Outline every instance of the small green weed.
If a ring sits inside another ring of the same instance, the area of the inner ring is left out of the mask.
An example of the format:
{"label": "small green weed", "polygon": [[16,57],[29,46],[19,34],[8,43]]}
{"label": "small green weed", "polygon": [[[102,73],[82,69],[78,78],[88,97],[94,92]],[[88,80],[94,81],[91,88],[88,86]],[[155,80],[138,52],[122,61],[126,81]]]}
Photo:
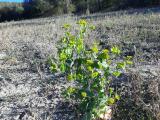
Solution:
{"label": "small green weed", "polygon": [[63,94],[67,100],[71,101],[75,101],[78,105],[78,111],[79,115],[82,115],[81,119],[88,120],[97,119],[101,116],[107,112],[108,106],[112,106],[116,101],[120,99],[120,96],[110,86],[111,77],[119,77],[121,73],[126,67],[127,64],[132,64],[130,56],[121,61],[115,61],[120,59],[120,55],[121,51],[117,46],[113,46],[110,51],[107,49],[99,50],[99,47],[97,43],[94,43],[90,49],[87,49],[84,43],[85,37],[89,29],[91,31],[95,29],[95,26],[88,24],[86,20],[81,20],[76,23],[79,25],[79,29],[78,33],[74,34],[71,33],[72,26],[66,23],[63,27],[65,30],[64,36],[58,43],[57,50],[58,48],[58,58],[53,60],[50,68],[52,72],[60,72],[64,74],[68,82],[73,82],[74,84],[73,86],[69,86],[64,92]]}

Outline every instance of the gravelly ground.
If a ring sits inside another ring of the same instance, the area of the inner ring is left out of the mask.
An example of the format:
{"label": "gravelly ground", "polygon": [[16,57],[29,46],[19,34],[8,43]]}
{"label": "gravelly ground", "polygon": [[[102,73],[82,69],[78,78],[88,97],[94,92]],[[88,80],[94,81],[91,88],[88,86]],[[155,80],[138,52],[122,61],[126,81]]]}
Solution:
{"label": "gravelly ground", "polygon": [[[61,22],[63,23],[62,19],[60,23],[57,19],[57,22],[53,21],[42,25],[27,25],[23,24],[18,26],[14,26],[10,23],[4,23],[4,26],[0,27],[0,119],[3,120],[53,120],[68,120],[73,119],[74,113],[71,109],[71,106],[64,103],[62,98],[61,98],[60,94],[63,89],[67,84],[64,82],[63,78],[57,78],[50,73],[46,64],[47,57],[50,55],[56,56],[55,42],[59,39],[62,32],[59,26],[61,26]],[[133,34],[127,32],[131,30],[135,32],[132,37],[133,37],[132,41],[142,38],[143,34],[138,36],[138,28],[133,27],[129,20],[123,21],[123,16],[120,21],[116,18],[113,19],[113,23],[118,27],[113,27],[110,19],[106,19],[110,24],[106,25],[104,19],[102,25],[100,21],[96,21],[97,26],[97,38],[104,40],[109,40],[113,42],[117,42],[117,39],[122,40],[119,36],[123,36],[122,35],[128,39],[125,35],[125,33],[131,35]],[[144,64],[137,64],[132,70],[140,73],[144,78],[148,78],[159,77],[160,69],[160,63],[159,44],[158,31],[154,36],[153,42],[147,44],[144,45],[145,50],[144,51],[140,50],[141,54],[148,59],[147,61],[145,58]],[[135,19],[141,21],[142,24],[144,21],[148,23],[149,17],[144,18],[144,20],[134,18]],[[132,49],[128,46],[123,45],[129,50]],[[136,59],[141,59],[142,57],[140,54]],[[151,49],[152,46],[154,46],[153,51]],[[126,28],[124,24],[128,24]],[[137,25],[135,25],[133,19],[133,23],[136,27]],[[155,45],[150,46],[153,43]],[[143,47],[142,43],[140,47]],[[71,23],[73,21],[68,21]],[[147,36],[145,36],[146,41]],[[145,52],[148,50],[150,52]],[[145,29],[146,31],[149,29]],[[148,36],[150,37],[154,35]],[[109,41],[105,41],[106,43]]]}
{"label": "gravelly ground", "polygon": [[54,76],[50,73],[47,66],[45,66],[47,58],[50,54],[54,56],[56,55],[55,45],[55,41],[60,38],[55,37],[60,33],[56,33],[56,29],[54,23],[50,24],[46,24],[42,26],[41,25],[35,26],[26,26],[24,25],[16,27],[5,27],[0,30],[0,119],[5,120],[17,120],[21,119],[26,120],[51,120],[68,119],[66,114],[70,114],[70,112],[63,114],[69,110],[65,110],[69,106],[65,107],[64,106],[60,95],[62,90],[62,87],[66,85],[66,83],[62,82]]}
{"label": "gravelly ground", "polygon": [[[2,63],[3,59],[1,59],[0,70],[0,119],[5,120],[20,120],[18,119],[27,120],[63,120],[73,119],[73,113],[71,110],[68,114],[67,111],[69,110],[65,109],[69,106],[64,105],[61,100],[60,93],[62,89],[66,84],[67,83],[62,82],[58,82],[57,79],[54,79],[54,76],[50,74],[43,72],[43,76],[42,79],[38,72],[34,72],[30,71],[26,63],[18,61],[16,61],[16,64],[10,64]],[[158,76],[159,70],[159,66],[155,66],[151,65],[153,66],[140,66],[134,69],[133,71],[142,71],[142,75],[148,79],[148,75],[154,76]],[[3,56],[1,52],[1,58],[5,56],[6,56],[3,51]],[[50,82],[52,84],[47,84]]]}
{"label": "gravelly ground", "polygon": [[[63,107],[63,105],[61,102],[60,94],[60,90],[63,85],[64,87],[63,81],[62,83],[58,82],[57,83],[55,78],[55,82],[53,76],[48,74],[43,73],[43,78],[41,78],[39,74],[36,72],[31,72],[28,70],[28,66],[21,62],[17,61],[16,65],[0,64],[0,119],[5,120],[17,120],[21,119],[26,120],[52,120],[50,119],[59,120],[60,115],[62,119],[66,116],[61,116],[61,112],[64,110],[61,107],[61,103]],[[52,83],[50,84],[46,83],[48,82]],[[4,61],[2,59],[0,61]],[[57,109],[61,108],[60,110]],[[5,57],[4,53],[3,54]],[[2,57],[2,53],[1,56]]]}
{"label": "gravelly ground", "polygon": [[[0,65],[1,66],[0,71],[0,87],[0,115],[0,119],[13,120],[17,120],[22,118],[25,119],[43,119],[46,115],[46,119],[50,119],[47,114],[49,108],[54,108],[56,104],[56,98],[59,96],[55,95],[55,98],[53,102],[51,99],[47,99],[46,95],[48,94],[46,90],[46,89],[50,90],[48,89],[52,86],[44,86],[43,88],[41,83],[45,80],[40,79],[40,77],[37,73],[33,73],[25,70],[29,69],[25,65],[25,63],[17,62],[16,65],[12,65],[8,66],[8,70],[6,65]],[[57,94],[58,89],[54,88],[54,84],[52,87],[54,91],[50,91],[50,94]],[[52,113],[54,112],[53,110]]]}

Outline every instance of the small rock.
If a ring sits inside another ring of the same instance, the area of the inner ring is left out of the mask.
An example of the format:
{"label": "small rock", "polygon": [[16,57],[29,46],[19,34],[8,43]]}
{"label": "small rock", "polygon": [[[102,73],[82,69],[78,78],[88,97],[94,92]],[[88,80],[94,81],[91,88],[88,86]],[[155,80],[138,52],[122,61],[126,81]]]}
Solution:
{"label": "small rock", "polygon": [[0,81],[2,81],[4,79],[2,75],[0,75]]}
{"label": "small rock", "polygon": [[9,82],[13,81],[11,79],[11,78],[4,74],[5,75],[1,75],[0,73],[0,81],[5,80]]}
{"label": "small rock", "polygon": [[158,75],[159,74],[155,71],[150,71],[152,75],[153,75],[157,77]]}
{"label": "small rock", "polygon": [[22,120],[22,119],[25,115],[27,113],[23,112],[22,112],[19,117],[20,120]]}
{"label": "small rock", "polygon": [[51,100],[53,97],[52,93],[51,95],[48,95],[47,98],[49,100]]}
{"label": "small rock", "polygon": [[1,98],[0,97],[0,102],[3,102],[5,100]]}
{"label": "small rock", "polygon": [[5,52],[1,52],[0,55],[0,60],[2,60],[7,57],[7,54]]}

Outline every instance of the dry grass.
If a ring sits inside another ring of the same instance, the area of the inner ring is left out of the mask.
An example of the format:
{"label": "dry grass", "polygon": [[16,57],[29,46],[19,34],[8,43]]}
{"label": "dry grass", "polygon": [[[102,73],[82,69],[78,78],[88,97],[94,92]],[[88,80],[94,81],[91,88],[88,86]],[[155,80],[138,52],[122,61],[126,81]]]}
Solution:
{"label": "dry grass", "polygon": [[24,4],[20,3],[14,3],[4,2],[0,2],[0,9],[6,7],[20,7]]}
{"label": "dry grass", "polygon": [[160,88],[160,76],[155,77],[146,79],[141,75],[137,72],[133,72],[133,70],[131,74],[130,72],[127,77],[128,81],[123,85],[121,87],[119,90],[119,91],[121,94],[121,99],[117,104],[115,107],[114,116],[114,120],[159,120],[160,106],[160,96],[159,92]]}
{"label": "dry grass", "polygon": [[[157,73],[160,73],[160,14],[156,13],[154,14],[137,14],[131,15],[125,14],[121,15],[112,15],[102,17],[104,18],[95,17],[92,19],[88,19],[88,21],[96,26],[96,31],[87,39],[86,43],[88,44],[92,43],[94,39],[99,40],[103,47],[107,47],[114,44],[118,44],[122,48],[127,55],[130,52],[135,52],[135,66],[128,72],[127,77],[128,82],[123,84],[120,88],[120,92],[122,99],[118,102],[116,106],[116,110],[114,116],[115,120],[160,120],[160,75]],[[0,23],[0,52],[3,51],[7,52],[7,53],[18,61],[24,61],[30,64],[30,68],[36,63],[40,65],[39,59],[44,63],[47,59],[49,55],[56,56],[56,51],[55,44],[60,38],[63,33],[61,26],[65,23],[71,23],[74,27],[73,31],[76,29],[75,20],[79,19],[79,17],[69,17],[64,16],[57,18],[48,18],[28,20],[16,22]],[[43,72],[41,74],[43,77]]]}

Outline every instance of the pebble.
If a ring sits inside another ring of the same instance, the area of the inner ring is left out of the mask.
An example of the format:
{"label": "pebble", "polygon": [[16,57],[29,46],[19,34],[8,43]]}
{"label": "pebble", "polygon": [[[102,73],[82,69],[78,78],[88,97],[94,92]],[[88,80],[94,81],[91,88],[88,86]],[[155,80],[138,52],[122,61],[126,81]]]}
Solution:
{"label": "pebble", "polygon": [[4,52],[0,52],[0,60],[2,60],[7,57],[7,54]]}

